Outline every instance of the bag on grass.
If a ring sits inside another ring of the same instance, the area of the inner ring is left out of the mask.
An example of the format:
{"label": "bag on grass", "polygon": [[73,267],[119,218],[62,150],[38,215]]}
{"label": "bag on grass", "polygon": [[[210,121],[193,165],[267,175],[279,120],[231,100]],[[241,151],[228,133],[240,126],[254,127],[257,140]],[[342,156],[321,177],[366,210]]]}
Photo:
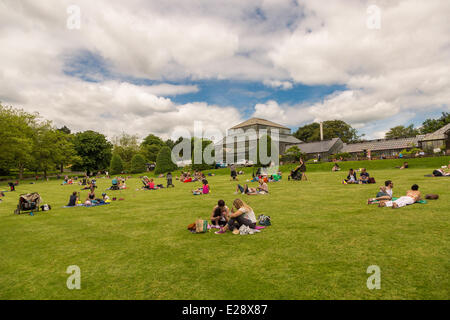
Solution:
{"label": "bag on grass", "polygon": [[51,206],[47,204],[45,204],[41,206],[41,210],[43,211],[47,211],[51,210]]}
{"label": "bag on grass", "polygon": [[375,179],[373,177],[369,177],[368,182],[369,184],[373,184],[376,183]]}
{"label": "bag on grass", "polygon": [[196,233],[204,233],[208,231],[208,221],[206,220],[198,219],[195,224],[196,228]]}
{"label": "bag on grass", "polygon": [[262,215],[261,214],[258,218],[259,222],[259,225],[264,226],[270,226],[271,224],[271,220],[270,216]]}

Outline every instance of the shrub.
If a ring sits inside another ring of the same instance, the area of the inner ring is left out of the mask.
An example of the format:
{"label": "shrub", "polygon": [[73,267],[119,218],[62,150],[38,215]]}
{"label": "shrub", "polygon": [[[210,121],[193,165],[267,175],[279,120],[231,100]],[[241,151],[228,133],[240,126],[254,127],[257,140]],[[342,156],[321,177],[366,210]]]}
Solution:
{"label": "shrub", "polygon": [[112,174],[120,174],[123,170],[124,169],[123,162],[120,156],[116,154],[114,154],[111,159],[110,166],[111,175]]}
{"label": "shrub", "polygon": [[131,173],[141,173],[146,171],[146,162],[144,157],[140,154],[135,154],[137,155],[134,155],[131,161],[131,165],[130,169]]}
{"label": "shrub", "polygon": [[178,169],[177,165],[172,162],[171,155],[171,151],[169,147],[162,147],[159,152],[157,156],[156,163],[155,173],[158,174],[164,173],[177,170]]}

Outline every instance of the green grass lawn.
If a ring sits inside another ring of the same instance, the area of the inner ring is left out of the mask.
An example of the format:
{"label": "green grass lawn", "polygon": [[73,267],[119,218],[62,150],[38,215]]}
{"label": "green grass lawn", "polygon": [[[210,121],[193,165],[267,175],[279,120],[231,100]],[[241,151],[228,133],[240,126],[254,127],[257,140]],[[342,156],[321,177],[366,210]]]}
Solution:
{"label": "green grass lawn", "polygon": [[[62,186],[56,181],[20,184],[16,193],[7,193],[0,205],[0,299],[450,299],[450,243],[449,238],[450,178],[425,178],[432,168],[400,170],[386,169],[369,171],[377,180],[377,185],[341,185],[346,172],[308,172],[309,182],[287,181],[285,172],[283,181],[269,184],[270,195],[245,196],[233,194],[237,183],[229,181],[227,174],[208,178],[212,191],[211,195],[192,196],[190,192],[198,183],[183,184],[175,180],[176,188],[153,191],[136,191],[142,186],[138,178],[129,179],[127,190],[107,193],[126,200],[99,207],[63,209],[72,191],[79,190],[79,186]],[[191,234],[185,227],[199,218],[208,218],[216,201],[223,198],[230,207],[235,197],[240,197],[254,208],[256,214],[271,215],[273,225],[258,234],[245,236],[226,234]],[[401,195],[415,182],[423,193],[439,193],[439,200],[395,210],[366,205],[366,199],[376,194],[378,187],[387,178],[395,182],[394,195]],[[13,214],[19,194],[36,191],[54,208],[49,212],[18,216]],[[81,269],[81,290],[68,290],[66,268],[77,264]],[[381,269],[381,290],[369,290],[366,286],[369,265],[378,265]],[[98,193],[110,186],[110,180],[100,178]],[[247,174],[239,177],[241,181],[252,177]],[[88,191],[82,191],[82,198],[86,197]]]}

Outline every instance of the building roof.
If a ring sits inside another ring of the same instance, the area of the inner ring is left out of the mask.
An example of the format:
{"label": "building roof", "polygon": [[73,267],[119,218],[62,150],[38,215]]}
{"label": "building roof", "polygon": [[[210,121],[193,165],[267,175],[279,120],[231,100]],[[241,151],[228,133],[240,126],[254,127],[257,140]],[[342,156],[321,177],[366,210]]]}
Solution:
{"label": "building roof", "polygon": [[424,135],[417,135],[419,136],[409,138],[405,138],[391,139],[388,140],[384,139],[373,140],[359,143],[345,144],[341,152],[355,153],[356,152],[362,152],[365,150],[377,151],[382,150],[390,150],[410,148],[413,146],[416,147],[418,146],[418,142],[423,139]]}
{"label": "building roof", "polygon": [[448,124],[434,132],[426,135],[422,140],[422,141],[441,140],[445,140],[446,138],[446,136],[445,136],[448,131],[450,131],[450,123]]}
{"label": "building roof", "polygon": [[290,128],[283,126],[274,122],[259,118],[252,118],[250,119],[245,121],[231,128],[232,129],[236,129],[245,127],[257,124],[267,126],[280,128],[285,129],[289,129],[290,131]]}
{"label": "building roof", "polygon": [[334,138],[330,140],[329,140],[313,142],[309,143],[304,143],[296,144],[296,145],[302,152],[307,154],[328,152],[340,139],[341,138]]}
{"label": "building roof", "polygon": [[[282,143],[293,144],[298,144],[302,143],[302,141],[291,135],[279,135],[277,140],[276,138],[272,139],[275,141],[278,141]],[[230,138],[236,137],[239,135],[229,135],[223,139],[214,144],[216,145],[220,145],[225,143],[226,142],[227,142],[227,144],[233,143],[234,145],[235,140]],[[247,141],[253,141],[258,139],[254,139],[251,137],[249,137],[248,136]],[[230,139],[229,141],[223,141],[226,139]]]}

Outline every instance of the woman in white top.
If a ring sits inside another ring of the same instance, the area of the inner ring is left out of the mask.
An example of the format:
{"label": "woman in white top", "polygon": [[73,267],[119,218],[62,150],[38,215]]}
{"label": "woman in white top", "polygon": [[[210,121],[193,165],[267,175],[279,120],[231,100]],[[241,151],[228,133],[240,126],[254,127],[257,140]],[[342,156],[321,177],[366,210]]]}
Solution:
{"label": "woman in white top", "polygon": [[229,216],[229,220],[227,224],[221,230],[216,232],[218,234],[224,233],[229,230],[231,231],[235,230],[239,230],[242,225],[245,225],[252,229],[256,229],[256,223],[257,221],[253,209],[242,201],[241,199],[236,199],[233,203],[233,207]]}

